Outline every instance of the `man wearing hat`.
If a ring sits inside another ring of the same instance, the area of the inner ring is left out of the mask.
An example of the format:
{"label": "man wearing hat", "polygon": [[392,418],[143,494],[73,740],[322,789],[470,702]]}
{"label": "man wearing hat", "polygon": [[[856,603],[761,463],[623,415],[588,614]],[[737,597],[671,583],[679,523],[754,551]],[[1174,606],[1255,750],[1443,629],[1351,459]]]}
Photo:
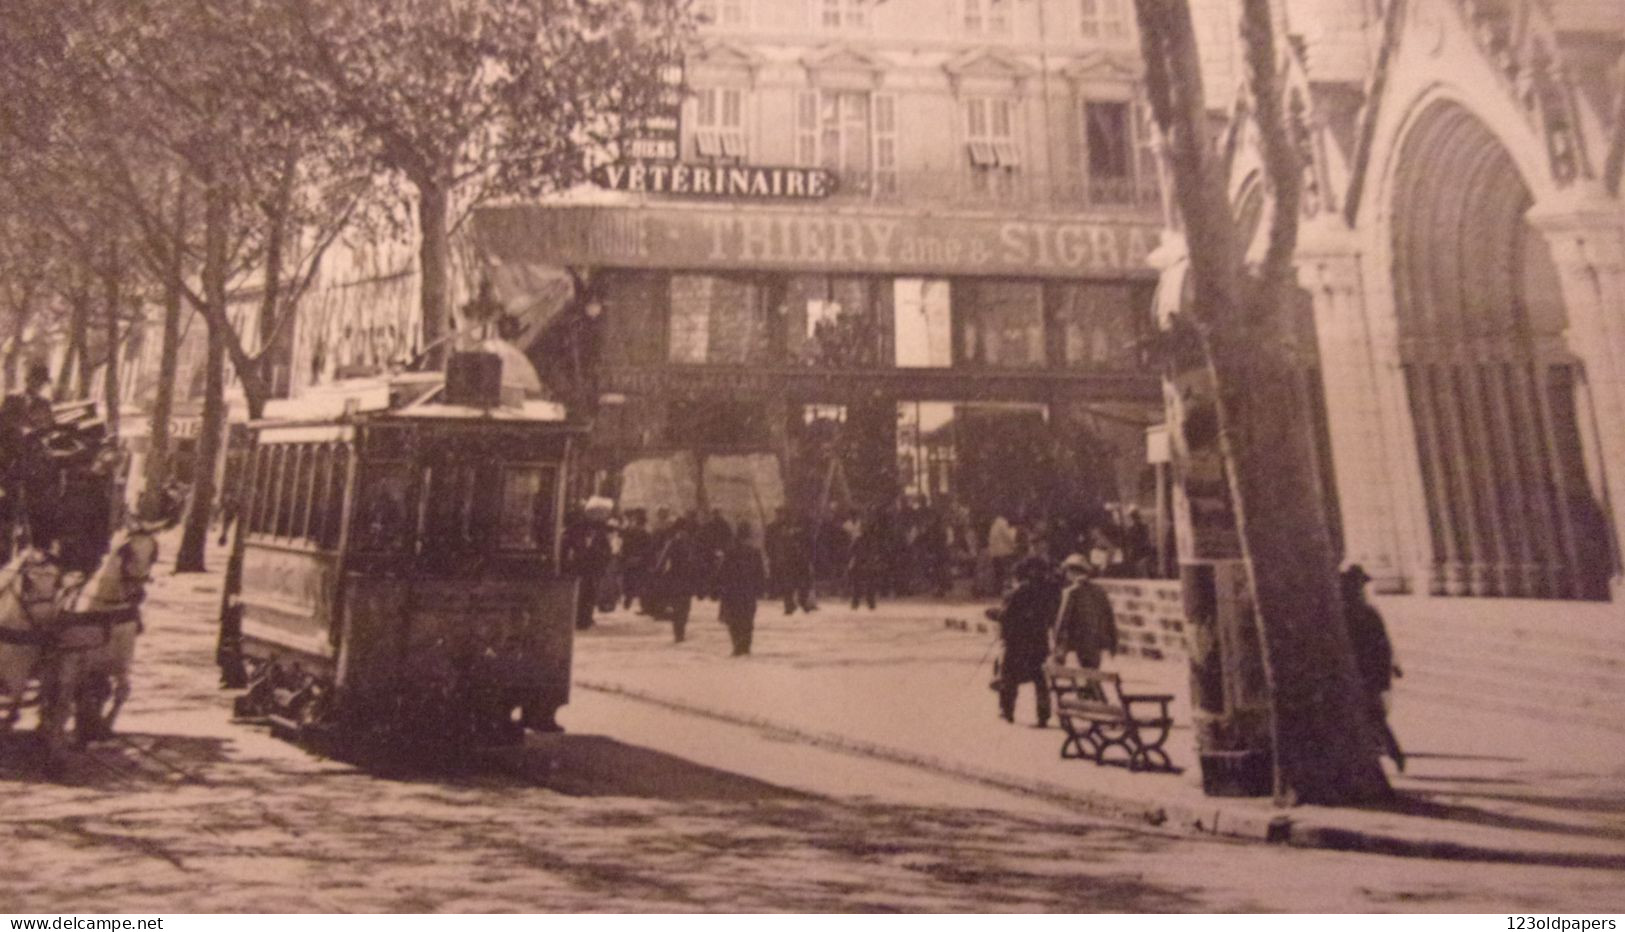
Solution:
{"label": "man wearing hat", "polygon": [[1384,751],[1402,773],[1405,766],[1405,757],[1388,723],[1385,696],[1391,687],[1393,678],[1402,675],[1394,660],[1392,647],[1380,613],[1365,599],[1364,588],[1371,578],[1358,563],[1341,572],[1340,580],[1345,619],[1358,673],[1364,687],[1366,713]]}
{"label": "man wearing hat", "polygon": [[1029,556],[1016,565],[1014,572],[1017,581],[1001,608],[989,609],[988,616],[1000,624],[1000,638],[1005,646],[998,684],[1000,714],[1007,721],[1013,721],[1015,703],[1021,684],[1032,683],[1036,696],[1038,726],[1046,727],[1050,714],[1050,697],[1042,669],[1048,648],[1048,630],[1060,603],[1060,587],[1052,577],[1048,562],[1039,557]]}
{"label": "man wearing hat", "polygon": [[1053,660],[1064,663],[1067,653],[1076,653],[1080,667],[1098,669],[1103,651],[1116,654],[1118,638],[1114,614],[1107,594],[1090,579],[1095,569],[1083,555],[1074,552],[1063,561],[1062,568],[1067,583],[1055,621]]}
{"label": "man wearing hat", "polygon": [[567,528],[564,543],[564,566],[567,572],[575,574],[579,579],[575,623],[577,630],[587,630],[594,625],[593,613],[596,606],[600,581],[613,556],[606,522],[614,504],[603,497],[594,496],[586,502],[582,512]]}

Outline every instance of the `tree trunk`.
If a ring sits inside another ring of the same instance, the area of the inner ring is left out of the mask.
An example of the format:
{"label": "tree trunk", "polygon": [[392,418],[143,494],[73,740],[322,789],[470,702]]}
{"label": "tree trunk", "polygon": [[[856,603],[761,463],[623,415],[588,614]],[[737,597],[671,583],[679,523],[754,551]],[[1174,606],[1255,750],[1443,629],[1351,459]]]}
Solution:
{"label": "tree trunk", "polygon": [[[85,400],[89,395],[91,369],[88,351],[88,342],[91,311],[90,289],[82,288],[74,294],[71,304],[69,328],[69,356],[74,364],[72,379],[70,383],[73,400]],[[67,361],[65,360],[62,378],[67,377]]]}
{"label": "tree trunk", "polygon": [[119,377],[119,365],[120,335],[119,316],[122,293],[120,277],[122,270],[120,266],[117,243],[112,243],[109,248],[109,263],[105,279],[105,318],[107,353],[104,376],[103,401],[106,408],[106,422],[109,435],[114,438],[118,437],[121,400]]}
{"label": "tree trunk", "polygon": [[449,193],[444,184],[436,182],[420,182],[418,186],[420,198],[420,291],[423,345],[428,351],[428,364],[431,369],[441,368],[445,353],[440,341],[448,331],[450,322],[450,296]]}
{"label": "tree trunk", "polygon": [[204,315],[208,328],[204,407],[197,443],[191,506],[188,513],[176,565],[176,572],[205,572],[205,552],[216,493],[215,471],[220,458],[225,420],[225,373],[227,302],[226,282],[230,207],[223,184],[212,180],[205,187],[205,254],[202,274],[205,300],[210,310]]}
{"label": "tree trunk", "polygon": [[18,385],[18,373],[25,344],[24,337],[29,321],[32,316],[32,295],[29,295],[15,312],[15,329],[10,343],[5,353],[3,365],[4,392],[8,394]]}
{"label": "tree trunk", "polygon": [[185,193],[183,188],[177,194],[170,261],[165,271],[163,317],[158,378],[151,420],[145,491],[154,495],[166,487],[169,481],[170,433],[177,376],[181,317],[183,305],[183,244],[186,212]]}
{"label": "tree trunk", "polygon": [[[1338,805],[1378,800],[1392,793],[1379,766],[1342,612],[1326,503],[1314,456],[1313,423],[1292,346],[1287,285],[1295,227],[1276,216],[1264,280],[1245,270],[1222,168],[1211,152],[1198,53],[1189,7],[1184,0],[1136,0],[1149,96],[1166,141],[1167,157],[1187,237],[1194,297],[1190,312],[1216,387],[1219,439],[1253,598],[1270,697],[1277,798],[1283,801]],[[1255,91],[1273,95],[1273,41],[1266,0],[1247,0],[1245,34]],[[1297,163],[1273,149],[1269,156],[1272,191],[1281,192],[1277,209],[1296,210]],[[1264,136],[1281,133],[1279,105],[1272,100],[1254,110],[1271,125],[1259,127]]]}
{"label": "tree trunk", "polygon": [[264,266],[264,280],[258,328],[259,377],[263,384],[263,395],[277,395],[276,367],[278,354],[274,344],[278,339],[279,310],[282,303],[284,252],[289,229],[289,215],[298,161],[296,150],[290,148],[284,159],[275,201],[266,216],[267,236]]}

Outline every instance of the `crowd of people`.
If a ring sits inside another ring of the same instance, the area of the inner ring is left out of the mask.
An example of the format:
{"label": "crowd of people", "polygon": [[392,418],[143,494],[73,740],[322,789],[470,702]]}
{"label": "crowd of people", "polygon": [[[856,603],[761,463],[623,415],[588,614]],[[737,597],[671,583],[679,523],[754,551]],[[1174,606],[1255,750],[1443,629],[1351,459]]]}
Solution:
{"label": "crowd of people", "polygon": [[[996,514],[982,536],[968,533],[969,515],[904,501],[899,509],[877,509],[815,524],[782,507],[764,529],[762,548],[750,522],[731,522],[720,511],[679,513],[657,508],[652,520],[642,508],[619,513],[610,500],[594,497],[566,522],[564,570],[581,578],[576,628],[592,628],[595,612],[611,612],[617,605],[672,624],[675,642],[683,642],[694,599],[715,599],[735,657],[750,654],[758,602],[770,597],[781,602],[786,615],[818,611],[816,592],[831,579],[853,607],[875,609],[881,597],[924,593],[945,596],[960,560],[972,568],[983,561],[1002,604],[987,611],[998,624],[1003,651],[994,683],[1001,716],[1011,722],[1021,686],[1033,686],[1038,725],[1046,726],[1052,710],[1043,665],[1073,659],[1081,667],[1098,668],[1103,657],[1118,652],[1118,634],[1113,607],[1098,578],[1149,576],[1154,555],[1147,526],[1136,509],[1109,510],[1072,520],[1011,521]],[[1397,670],[1381,619],[1362,596],[1367,577],[1357,565],[1343,574],[1343,600],[1360,674],[1370,698],[1368,710],[1384,751],[1403,767],[1404,757],[1387,725],[1382,701]]]}
{"label": "crowd of people", "polygon": [[998,596],[1006,590],[1014,567],[1025,557],[1053,560],[1066,553],[1083,553],[1098,576],[1130,576],[1152,572],[1155,558],[1150,531],[1136,508],[1098,510],[1069,517],[1011,520],[997,513],[979,529],[969,510],[955,503],[936,504],[905,496],[892,505],[863,509],[825,509],[819,521],[782,506],[760,532],[748,522],[734,523],[719,511],[677,513],[668,508],[619,510],[611,500],[595,496],[566,521],[565,570],[581,578],[583,588],[576,621],[578,629],[591,628],[594,614],[621,606],[673,624],[675,640],[683,640],[693,599],[715,599],[729,617],[739,618],[736,652],[748,653],[753,612],[741,607],[767,597],[781,602],[786,615],[818,611],[818,594],[840,593],[855,608],[875,609],[882,599],[921,595],[947,597],[965,580],[972,596]]}

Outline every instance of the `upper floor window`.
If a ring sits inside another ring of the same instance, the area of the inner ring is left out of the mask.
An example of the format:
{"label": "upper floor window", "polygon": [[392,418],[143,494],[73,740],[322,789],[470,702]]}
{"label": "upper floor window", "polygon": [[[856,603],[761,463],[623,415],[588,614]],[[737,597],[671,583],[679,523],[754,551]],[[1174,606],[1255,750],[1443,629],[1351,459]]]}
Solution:
{"label": "upper floor window", "polygon": [[695,91],[694,151],[700,158],[742,160],[746,157],[745,106],[745,91],[734,88],[706,88]]}
{"label": "upper floor window", "polygon": [[727,27],[739,27],[747,24],[747,0],[699,0],[696,7],[697,16],[703,24]]}
{"label": "upper floor window", "polygon": [[897,184],[897,123],[895,98],[891,95],[854,91],[821,90],[801,93],[797,117],[797,160],[802,165],[823,167],[839,173],[843,190],[893,192]]}
{"label": "upper floor window", "polygon": [[1087,38],[1108,39],[1124,39],[1128,34],[1125,0],[1080,0],[1080,23],[1082,35]]}
{"label": "upper floor window", "polygon": [[966,31],[973,33],[1004,35],[1010,32],[1010,14],[1011,0],[964,0],[964,23]]}
{"label": "upper floor window", "polygon": [[1142,117],[1127,100],[1088,100],[1082,104],[1083,141],[1089,200],[1096,203],[1135,203],[1146,199],[1155,188],[1156,172],[1147,129]]}
{"label": "upper floor window", "polygon": [[1011,98],[997,97],[971,97],[964,100],[966,139],[970,162],[973,167],[984,172],[998,167],[1012,172],[1020,166],[1021,156],[1017,128],[1017,101]]}
{"label": "upper floor window", "polygon": [[872,0],[818,0],[820,7],[820,23],[824,28],[837,29],[860,29],[867,28],[869,24],[869,12]]}

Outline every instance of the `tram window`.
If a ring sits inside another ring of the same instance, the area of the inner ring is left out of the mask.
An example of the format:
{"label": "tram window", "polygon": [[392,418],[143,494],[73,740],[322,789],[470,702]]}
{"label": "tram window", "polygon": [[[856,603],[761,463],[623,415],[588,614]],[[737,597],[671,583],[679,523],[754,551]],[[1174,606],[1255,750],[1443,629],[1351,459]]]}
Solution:
{"label": "tram window", "polygon": [[283,449],[282,464],[277,490],[276,525],[273,534],[279,538],[291,537],[295,502],[297,495],[297,478],[300,449],[289,446]]}
{"label": "tram window", "polygon": [[251,452],[249,477],[250,481],[245,491],[242,519],[245,527],[249,533],[257,533],[260,521],[262,492],[265,480],[264,475],[267,467],[266,448],[257,445]]}
{"label": "tram window", "polygon": [[542,468],[514,467],[503,469],[501,504],[499,515],[498,548],[505,550],[532,550],[541,547],[547,539],[546,526],[535,519],[542,502],[551,498],[551,491]]}
{"label": "tram window", "polygon": [[296,474],[292,520],[289,536],[296,540],[306,540],[309,536],[309,524],[313,494],[313,483],[316,461],[316,448],[307,445],[298,448],[298,469]]}
{"label": "tram window", "polygon": [[464,550],[477,547],[490,532],[494,520],[494,476],[481,476],[486,470],[474,464],[441,461],[427,469],[428,506],[423,531],[423,543],[427,552],[437,549]]}
{"label": "tram window", "polygon": [[361,508],[357,510],[355,526],[356,549],[394,551],[404,549],[411,542],[414,517],[411,507],[411,473],[407,464],[391,463],[371,466],[364,485]]}
{"label": "tram window", "polygon": [[349,448],[340,444],[331,452],[329,469],[326,475],[327,490],[323,502],[323,511],[318,539],[320,546],[325,549],[334,549],[338,546],[341,532],[345,490],[348,479]]}
{"label": "tram window", "polygon": [[332,466],[332,448],[330,444],[323,444],[315,448],[312,476],[309,486],[309,513],[306,535],[311,542],[320,547],[325,538],[324,525],[328,509],[326,503],[330,488],[329,476]]}
{"label": "tram window", "polygon": [[257,530],[260,534],[271,535],[275,533],[277,494],[285,461],[286,448],[280,445],[272,445],[266,449],[266,468]]}

